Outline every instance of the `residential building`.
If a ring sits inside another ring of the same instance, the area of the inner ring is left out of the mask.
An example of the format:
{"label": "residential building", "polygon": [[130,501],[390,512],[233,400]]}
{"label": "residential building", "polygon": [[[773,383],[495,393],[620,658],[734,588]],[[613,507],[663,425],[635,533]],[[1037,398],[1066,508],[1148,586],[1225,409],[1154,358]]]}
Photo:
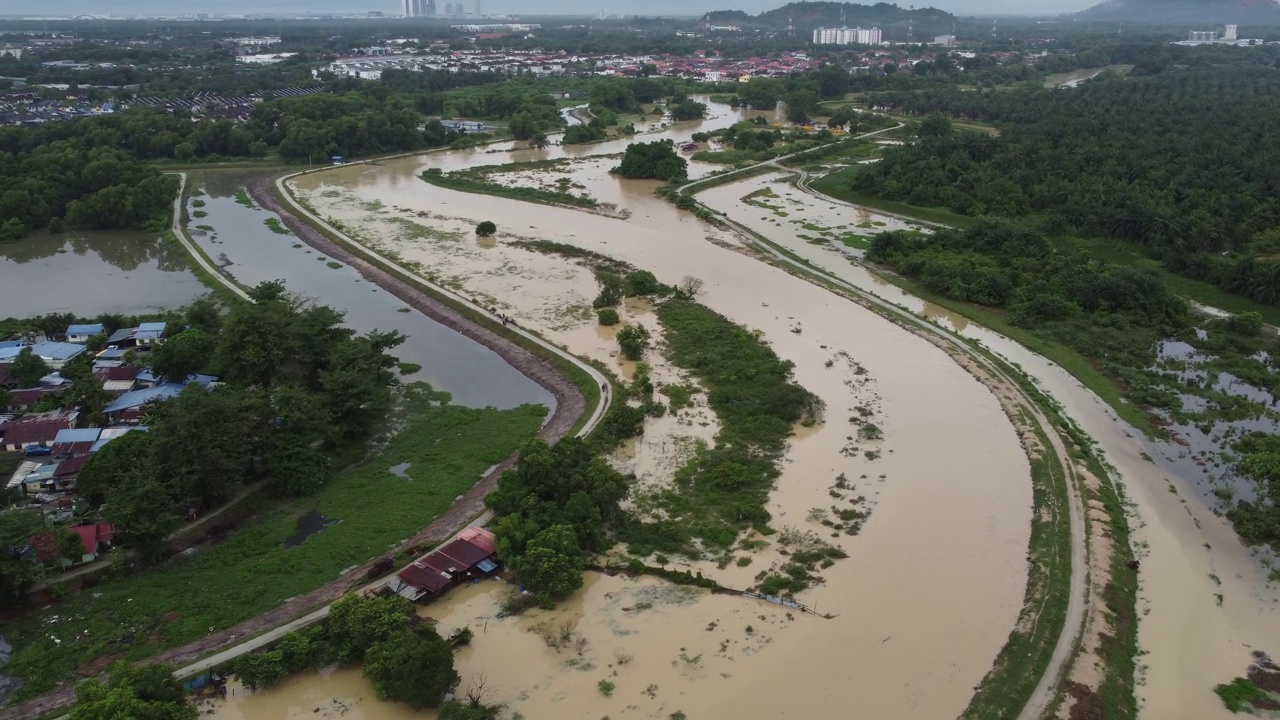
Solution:
{"label": "residential building", "polygon": [[92,324],[75,324],[68,326],[66,333],[67,342],[83,344],[93,337],[104,332],[104,326],[100,323]]}
{"label": "residential building", "polygon": [[491,575],[497,570],[496,549],[496,537],[490,532],[482,528],[472,527],[461,532],[452,540],[418,559],[389,580],[384,587],[389,591],[415,601],[437,597],[453,585]]}
{"label": "residential building", "polygon": [[79,413],[73,410],[55,410],[43,413],[29,414],[0,426],[0,449],[17,452],[30,445],[50,446],[62,430],[73,428]]}
{"label": "residential building", "polygon": [[11,363],[25,348],[30,347],[33,354],[39,357],[52,369],[59,369],[67,362],[85,351],[83,345],[72,343],[45,341],[29,345],[21,345],[5,347],[0,347],[0,363]]}
{"label": "residential building", "polygon": [[848,45],[852,44],[879,45],[882,41],[882,31],[877,28],[828,28],[818,27],[813,32],[813,43],[821,45]]}
{"label": "residential building", "polygon": [[402,0],[402,15],[407,18],[426,17],[436,17],[436,9],[435,0]]}

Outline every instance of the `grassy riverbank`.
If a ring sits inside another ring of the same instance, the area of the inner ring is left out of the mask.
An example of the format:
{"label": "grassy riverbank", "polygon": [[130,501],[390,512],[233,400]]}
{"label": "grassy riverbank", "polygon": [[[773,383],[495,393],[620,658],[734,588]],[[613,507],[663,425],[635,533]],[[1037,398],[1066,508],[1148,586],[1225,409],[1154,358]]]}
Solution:
{"label": "grassy riverbank", "polygon": [[1071,571],[1071,540],[1069,527],[1067,483],[1073,481],[1065,475],[1062,462],[1046,434],[1028,410],[1021,409],[1021,425],[1032,428],[1042,451],[1037,457],[1030,457],[1034,512],[1032,516],[1028,560],[1028,579],[1022,609],[1014,629],[961,717],[970,720],[1015,717],[1031,696],[1046,670],[1066,619]]}
{"label": "grassy riverbank", "polygon": [[890,273],[878,273],[883,280],[927,302],[935,304],[981,325],[1022,345],[1037,354],[1060,366],[1110,406],[1122,419],[1152,437],[1160,437],[1166,433],[1145,410],[1127,400],[1125,389],[1117,381],[1103,373],[1086,357],[1069,346],[1041,336],[1027,329],[1012,325],[1003,313],[995,309],[953,300],[928,290],[919,283],[908,278]]}
{"label": "grassy riverbank", "polygon": [[[262,507],[259,518],[222,543],[133,576],[109,580],[46,611],[25,615],[0,627],[16,649],[6,672],[26,679],[15,700],[36,695],[73,678],[77,666],[102,658],[137,661],[255,616],[338,577],[342,570],[384,553],[441,514],[490,467],[510,455],[538,430],[546,408],[528,406],[506,411],[467,408],[445,403],[446,395],[425,388],[407,390],[398,415],[403,425],[383,448],[366,461],[339,474],[314,497]],[[299,533],[299,518],[314,510],[323,529],[290,548],[285,545]],[[406,463],[405,479],[392,474],[388,468]]]}
{"label": "grassy riverbank", "polygon": [[946,208],[929,208],[909,205],[905,203],[885,200],[864,195],[849,189],[849,179],[852,174],[856,174],[862,168],[848,167],[828,174],[813,181],[809,186],[814,190],[842,201],[884,211],[892,214],[901,215],[927,223],[947,225],[964,228],[973,224],[974,218],[957,214]]}

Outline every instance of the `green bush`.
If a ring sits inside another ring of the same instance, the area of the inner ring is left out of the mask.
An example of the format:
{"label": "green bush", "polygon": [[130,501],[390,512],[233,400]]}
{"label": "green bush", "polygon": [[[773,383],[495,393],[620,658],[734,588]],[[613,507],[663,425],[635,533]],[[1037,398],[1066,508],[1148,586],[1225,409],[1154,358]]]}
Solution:
{"label": "green bush", "polygon": [[616,325],[620,322],[620,318],[616,310],[610,308],[606,308],[598,311],[597,315],[599,324],[603,326],[612,326]]}
{"label": "green bush", "polygon": [[642,359],[645,351],[649,345],[650,335],[647,329],[641,324],[625,326],[617,335],[618,342],[624,357],[628,360],[636,361]]}

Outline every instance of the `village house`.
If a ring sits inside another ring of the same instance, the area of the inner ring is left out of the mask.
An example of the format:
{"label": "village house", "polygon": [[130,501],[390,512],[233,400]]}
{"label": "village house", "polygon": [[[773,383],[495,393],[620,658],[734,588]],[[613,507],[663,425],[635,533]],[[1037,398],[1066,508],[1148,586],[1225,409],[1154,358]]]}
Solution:
{"label": "village house", "polygon": [[496,539],[491,532],[482,528],[474,527],[465,529],[452,540],[418,559],[389,580],[384,587],[389,591],[414,601],[433,599],[441,595],[454,585],[490,576],[497,570]]}
{"label": "village house", "polygon": [[104,326],[100,323],[92,324],[75,324],[68,326],[66,333],[67,342],[81,344],[86,343],[92,338],[105,332]]}
{"label": "village house", "polygon": [[56,562],[63,567],[84,563],[92,562],[112,547],[114,536],[114,525],[105,523],[76,526],[69,529],[78,535],[83,546],[84,553],[75,559],[59,557],[56,546],[56,537],[53,531],[47,531],[31,537],[29,541],[30,547],[34,550],[36,560],[43,564]]}
{"label": "village house", "polygon": [[30,347],[33,355],[41,358],[51,369],[59,369],[68,362],[85,351],[84,346],[79,344],[53,341],[43,341],[31,345],[19,344],[15,345],[6,343],[6,346],[0,347],[0,363],[11,363],[25,348]]}
{"label": "village house", "polygon": [[72,410],[56,410],[47,412],[27,415],[0,426],[0,450],[18,452],[29,446],[51,446],[60,431],[74,427],[79,412]]}

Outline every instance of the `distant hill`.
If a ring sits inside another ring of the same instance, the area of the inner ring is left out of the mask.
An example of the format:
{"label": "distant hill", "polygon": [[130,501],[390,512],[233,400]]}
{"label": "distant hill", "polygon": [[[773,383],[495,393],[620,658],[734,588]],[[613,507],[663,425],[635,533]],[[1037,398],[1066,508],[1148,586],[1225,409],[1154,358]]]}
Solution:
{"label": "distant hill", "polygon": [[809,31],[817,27],[841,27],[842,11],[844,24],[850,27],[866,27],[877,26],[885,29],[900,26],[905,28],[909,20],[919,29],[950,27],[955,18],[950,13],[931,7],[912,10],[904,9],[895,4],[879,3],[872,5],[832,2],[794,2],[753,16],[738,10],[710,12],[703,19],[710,22],[774,28],[782,28],[791,23],[800,31]]}
{"label": "distant hill", "polygon": [[1166,24],[1177,23],[1280,23],[1280,1],[1276,0],[1105,0],[1099,4],[1078,13],[1076,17],[1083,20],[1119,20],[1137,22]]}

